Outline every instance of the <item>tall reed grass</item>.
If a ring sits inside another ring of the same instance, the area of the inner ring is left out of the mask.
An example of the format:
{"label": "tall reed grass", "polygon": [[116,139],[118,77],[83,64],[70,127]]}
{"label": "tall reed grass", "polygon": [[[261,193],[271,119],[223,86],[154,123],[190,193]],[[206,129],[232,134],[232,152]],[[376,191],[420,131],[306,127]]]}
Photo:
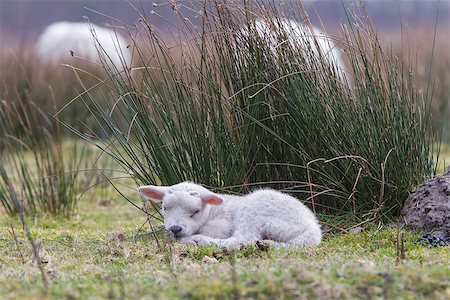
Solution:
{"label": "tall reed grass", "polygon": [[[178,6],[173,6],[174,14],[179,16],[176,35],[180,43],[174,46],[155,34],[150,23],[141,15],[142,24],[133,35],[136,49],[135,58],[141,66],[122,76],[111,76],[108,83],[117,100],[110,104],[108,97],[95,97],[86,89],[81,98],[97,122],[97,135],[88,135],[71,128],[79,135],[101,148],[132,174],[138,184],[172,184],[185,180],[192,180],[217,189],[240,193],[258,186],[270,186],[287,190],[309,203],[316,212],[328,215],[353,215],[356,220],[397,217],[410,188],[432,174],[434,169],[432,153],[433,135],[430,129],[429,100],[431,93],[419,94],[415,87],[414,77],[407,65],[394,57],[389,49],[384,49],[370,20],[350,15],[347,24],[342,25],[340,38],[335,37],[349,62],[347,71],[340,71],[325,57],[332,54],[313,51],[318,41],[297,43],[290,29],[279,25],[289,12],[290,18],[309,27],[309,21],[300,3],[293,7],[257,4],[230,5],[221,1],[195,3],[191,9],[197,11],[202,25],[197,27],[183,15]],[[258,34],[253,28],[256,19],[263,19],[273,30],[270,36]]]}
{"label": "tall reed grass", "polygon": [[[80,167],[83,161],[84,149],[75,143],[68,149],[63,147],[61,129],[59,125],[53,118],[51,113],[34,102],[28,93],[24,98],[17,89],[14,94],[1,93],[0,114],[0,140],[3,147],[0,159],[6,170],[5,175],[0,180],[0,201],[9,215],[15,215],[18,211],[17,201],[21,201],[20,205],[27,214],[47,213],[56,215],[71,216],[75,209],[80,189],[78,180]],[[8,182],[11,182],[17,192],[19,200],[15,200],[11,193]]]}

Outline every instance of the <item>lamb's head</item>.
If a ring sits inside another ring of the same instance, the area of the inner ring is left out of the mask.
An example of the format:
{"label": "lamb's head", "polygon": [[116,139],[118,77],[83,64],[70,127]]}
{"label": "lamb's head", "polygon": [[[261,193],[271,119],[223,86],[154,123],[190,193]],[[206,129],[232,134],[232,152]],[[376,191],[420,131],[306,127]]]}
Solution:
{"label": "lamb's head", "polygon": [[172,186],[140,186],[139,191],[143,196],[156,202],[162,202],[162,214],[164,218],[165,229],[173,233],[175,237],[179,238],[192,235],[199,231],[207,219],[209,213],[209,209],[208,205],[220,205],[223,201],[218,195],[199,185],[189,182],[183,182]]}

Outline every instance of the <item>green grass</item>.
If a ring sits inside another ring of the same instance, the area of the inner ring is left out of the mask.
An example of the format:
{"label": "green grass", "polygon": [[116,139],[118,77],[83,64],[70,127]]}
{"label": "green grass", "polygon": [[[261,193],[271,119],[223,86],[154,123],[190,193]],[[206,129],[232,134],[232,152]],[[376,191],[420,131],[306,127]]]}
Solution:
{"label": "green grass", "polygon": [[437,174],[442,174],[446,173],[447,167],[450,166],[450,144],[446,143],[442,143],[441,146],[439,156],[440,156],[439,161]]}
{"label": "green grass", "polygon": [[[0,178],[0,203],[10,215],[17,213],[19,209],[18,204],[20,201],[23,210],[28,213],[34,214],[40,212],[63,215],[69,218],[76,206],[77,195],[81,189],[78,180],[79,170],[85,161],[86,149],[76,142],[71,145],[70,149],[63,149],[63,144],[60,124],[54,120],[51,112],[36,102],[29,94],[24,98],[18,96],[2,101],[0,105],[0,145],[1,165],[5,167],[5,172]],[[12,196],[15,192],[21,198],[18,203]],[[5,96],[0,92],[0,97]],[[7,182],[12,182],[11,187]]]}
{"label": "green grass", "polygon": [[[432,145],[436,142],[430,124],[429,104],[432,93],[425,91],[423,96],[416,88],[414,74],[407,72],[412,66],[397,59],[390,49],[381,44],[370,20],[350,15],[337,38],[348,62],[344,76],[324,59],[325,54],[312,51],[314,42],[286,43],[289,39],[296,40],[289,29],[278,25],[289,12],[290,6],[278,9],[277,5],[262,7],[259,2],[233,6],[222,5],[222,1],[204,3],[193,1],[194,11],[201,11],[202,26],[194,28],[183,17],[182,11],[174,11],[180,19],[172,35],[180,37],[175,46],[148,28],[143,14],[144,29],[139,27],[131,37],[135,43],[135,64],[141,66],[119,76],[112,72],[107,83],[112,94],[102,98],[89,92],[89,86],[80,81],[84,94],[80,97],[97,123],[93,132],[77,132],[79,136],[102,148],[128,172],[132,172],[137,184],[158,184],[171,185],[188,179],[213,188],[244,193],[259,185],[285,190],[303,199],[317,212],[331,215],[352,216],[362,222],[370,216],[388,222],[397,217],[411,187],[433,175]],[[262,37],[254,28],[258,18],[278,29]],[[302,13],[302,5],[296,2],[292,8],[299,13],[292,19],[308,26],[308,19]],[[270,40],[278,41],[275,48]]]}
{"label": "green grass", "polygon": [[[363,224],[363,233],[333,235],[353,225],[375,219],[372,215],[395,217],[411,186],[431,175],[433,165],[432,144],[426,103],[414,86],[414,78],[405,75],[406,66],[396,61],[389,51],[383,51],[369,22],[352,31],[343,26],[344,47],[356,80],[353,86],[341,82],[334,70],[313,53],[282,43],[275,58],[263,37],[253,34],[245,36],[234,30],[238,26],[253,24],[250,16],[241,16],[242,10],[228,11],[216,6],[220,21],[206,14],[203,30],[193,33],[193,41],[180,46],[184,61],[179,65],[170,45],[146,30],[134,36],[140,42],[136,55],[143,65],[139,72],[111,76],[106,82],[107,92],[91,90],[92,82],[80,78],[81,91],[91,91],[78,98],[58,116],[75,131],[69,116],[81,106],[84,110],[82,116],[91,115],[95,121],[87,126],[94,132],[78,134],[102,148],[123,167],[126,174],[104,170],[108,177],[127,176],[115,186],[140,207],[140,199],[135,189],[137,183],[173,183],[183,180],[194,180],[214,187],[244,192],[258,184],[287,189],[309,204],[317,206],[326,236],[318,248],[283,249],[248,247],[231,253],[215,247],[199,247],[177,244],[160,247],[150,238],[128,239],[139,231],[149,231],[144,214],[122,199],[111,199],[112,186],[107,181],[98,188],[87,191],[80,202],[74,202],[66,216],[48,216],[54,212],[37,209],[35,216],[27,218],[32,234],[40,246],[40,256],[50,283],[49,298],[131,298],[169,299],[240,298],[362,298],[428,298],[445,299],[450,297],[449,248],[425,248],[415,244],[418,235],[405,232],[405,260],[397,257],[397,230],[369,222]],[[29,245],[18,219],[10,218],[0,207],[0,294],[3,299],[41,298],[44,294],[44,288]],[[45,157],[55,153],[55,168],[29,167],[34,155],[9,143],[9,166],[16,154],[20,158],[15,172],[10,172],[13,184],[24,185],[38,177],[43,193],[33,193],[34,199],[45,201],[47,186],[64,187],[74,184],[75,179],[46,184],[45,179],[65,179],[54,175],[73,169],[62,169],[72,147],[59,139],[55,150],[48,147],[39,161],[53,163]],[[36,121],[25,127],[28,131],[16,130],[19,111],[10,115],[10,130],[0,132],[0,137],[5,141],[15,137],[34,139],[40,114],[36,111]],[[20,85],[1,96],[10,99],[21,99],[36,108],[41,108],[30,87]],[[102,172],[78,172],[86,185],[104,180]],[[254,14],[267,19],[282,17],[282,11],[256,9]],[[78,152],[69,159],[95,164],[89,155]],[[440,155],[450,161],[450,149],[444,145]],[[273,33],[277,39],[284,40],[288,32]],[[73,189],[69,196],[78,196],[79,189]],[[54,134],[43,132],[50,139],[56,138]],[[183,23],[179,29],[193,29]],[[62,106],[55,101],[53,111]],[[27,170],[21,178],[18,174],[21,170]],[[3,108],[16,102],[2,103]],[[11,226],[15,229],[17,241],[12,233]],[[71,199],[61,196],[62,201]]]}
{"label": "green grass", "polygon": [[[416,235],[405,232],[405,259],[397,263],[396,250],[396,229],[367,230],[357,234],[327,235],[322,243],[315,249],[263,249],[248,247],[236,253],[228,253],[219,248],[211,247],[200,248],[175,243],[172,251],[158,249],[154,241],[147,238],[129,239],[145,220],[144,214],[121,200],[114,200],[105,206],[104,199],[93,194],[80,203],[78,214],[70,220],[58,217],[29,219],[31,233],[40,244],[40,254],[50,281],[49,295],[51,299],[104,298],[128,298],[166,299],[187,298],[197,299],[212,298],[223,299],[232,298],[238,293],[242,298],[249,297],[264,299],[274,297],[278,299],[302,297],[328,299],[344,299],[393,298],[414,299],[425,298],[444,299],[450,296],[448,262],[450,258],[450,247],[428,249],[415,244]],[[2,212],[0,219],[0,293],[3,299],[26,299],[42,297],[44,292],[38,269],[32,261],[31,249],[25,238],[18,220],[9,218]],[[11,234],[10,223],[14,225],[19,244],[19,251]],[[204,256],[217,259],[212,263],[203,262]],[[25,264],[21,261],[20,252],[24,256]]]}

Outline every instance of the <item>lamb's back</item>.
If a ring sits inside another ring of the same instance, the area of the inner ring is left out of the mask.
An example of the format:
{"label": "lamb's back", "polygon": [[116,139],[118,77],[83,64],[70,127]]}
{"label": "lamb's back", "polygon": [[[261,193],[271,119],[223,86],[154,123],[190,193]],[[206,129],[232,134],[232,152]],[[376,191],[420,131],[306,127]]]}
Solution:
{"label": "lamb's back", "polygon": [[227,209],[233,210],[240,214],[246,215],[250,217],[257,217],[264,218],[268,217],[273,218],[277,218],[289,220],[302,220],[302,222],[308,220],[312,222],[317,222],[314,213],[298,199],[284,193],[271,189],[260,189],[244,196],[223,195]]}

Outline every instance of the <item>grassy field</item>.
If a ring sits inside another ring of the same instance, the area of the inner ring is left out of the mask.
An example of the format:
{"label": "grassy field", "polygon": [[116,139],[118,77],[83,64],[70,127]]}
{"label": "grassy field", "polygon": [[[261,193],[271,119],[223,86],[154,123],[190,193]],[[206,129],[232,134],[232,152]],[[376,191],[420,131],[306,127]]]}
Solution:
{"label": "grassy field", "polygon": [[[113,71],[67,67],[62,70],[39,63],[30,45],[0,58],[0,137],[0,299],[356,299],[450,299],[450,247],[428,248],[415,243],[420,236],[396,225],[405,199],[412,188],[433,175],[440,125],[448,113],[448,45],[440,43],[443,36],[436,34],[436,58],[431,62],[431,52],[410,53],[401,35],[396,35],[397,44],[382,44],[378,38],[378,29],[355,12],[333,37],[346,59],[346,69],[328,62],[329,51],[314,51],[318,40],[301,45],[289,41],[299,38],[292,27],[282,25],[287,10],[256,5],[229,7],[222,1],[213,1],[202,10],[203,26],[194,29],[176,5],[172,7],[179,20],[175,46],[153,31],[146,21],[129,32],[135,61],[128,71],[117,74]],[[318,213],[325,239],[318,247],[279,249],[257,244],[244,247],[237,251],[180,244],[164,236],[160,221],[153,220],[150,227],[144,213],[123,199],[113,186],[138,206],[143,206],[135,187],[142,184],[172,184],[189,179],[221,191],[245,193],[257,186],[272,187],[293,193]],[[440,149],[437,173],[442,174],[450,163],[450,145],[445,143]],[[35,248],[16,214],[25,211]],[[260,34],[255,26],[257,19],[265,20],[272,33]],[[300,3],[297,21],[301,24],[309,20]],[[422,31],[420,41],[429,41],[433,31]],[[158,230],[158,239],[147,233]],[[99,148],[104,150],[102,157],[97,157]],[[93,145],[83,148],[87,140]],[[19,61],[21,72],[16,71]]]}
{"label": "grassy field", "polygon": [[[198,248],[194,246],[161,242],[159,246],[154,239],[147,236],[132,239],[135,235],[150,231],[148,224],[141,227],[146,219],[145,214],[128,203],[106,182],[86,191],[78,203],[75,215],[70,219],[42,214],[28,220],[32,235],[40,245],[40,255],[49,284],[49,299],[84,299],[88,298],[131,299],[166,299],[183,298],[202,299],[206,298],[225,299],[251,298],[266,299],[295,298],[348,299],[395,298],[418,299],[422,298],[445,299],[450,298],[450,267],[450,247],[428,248],[415,244],[418,235],[404,231],[405,258],[401,259],[397,251],[397,228],[376,224],[365,224],[361,232],[350,233],[345,228],[337,229],[332,220],[321,217],[326,232],[323,243],[315,249],[284,249],[248,247],[234,253],[224,252],[221,248],[208,247]],[[46,298],[45,290],[37,264],[33,259],[33,252],[18,218],[7,217],[6,211],[0,210],[0,293],[2,299],[29,299]],[[128,197],[140,205],[138,193],[134,191],[132,179],[125,179],[115,186]],[[445,143],[441,148],[439,174],[444,172],[444,162],[450,162],[450,147]],[[99,163],[110,169],[115,168],[108,159]],[[94,183],[104,180],[102,174],[95,174],[98,178],[89,180]],[[74,144],[65,142],[63,149],[70,149]],[[95,176],[88,172],[83,172],[81,177]],[[108,172],[110,178],[122,175]]]}
{"label": "grassy field", "polygon": [[[119,299],[167,299],[182,298],[203,299],[207,298],[226,299],[230,298],[287,299],[295,298],[348,299],[394,298],[417,299],[421,298],[446,299],[450,297],[450,270],[448,264],[450,260],[450,249],[446,247],[429,249],[415,244],[418,235],[404,232],[405,259],[399,259],[397,252],[397,229],[384,227],[339,235],[328,234],[321,245],[314,249],[284,249],[248,247],[234,253],[225,252],[219,248],[210,247],[200,248],[176,243],[158,247],[154,239],[148,237],[132,239],[145,219],[145,215],[122,200],[112,200],[92,195],[80,202],[78,213],[72,220],[56,217],[41,217],[28,220],[32,234],[40,244],[41,260],[50,283],[49,295],[51,299],[96,299],[100,298]],[[37,267],[32,258],[32,250],[23,232],[19,221],[0,214],[0,294],[3,299],[33,299],[45,297],[45,290]]]}

